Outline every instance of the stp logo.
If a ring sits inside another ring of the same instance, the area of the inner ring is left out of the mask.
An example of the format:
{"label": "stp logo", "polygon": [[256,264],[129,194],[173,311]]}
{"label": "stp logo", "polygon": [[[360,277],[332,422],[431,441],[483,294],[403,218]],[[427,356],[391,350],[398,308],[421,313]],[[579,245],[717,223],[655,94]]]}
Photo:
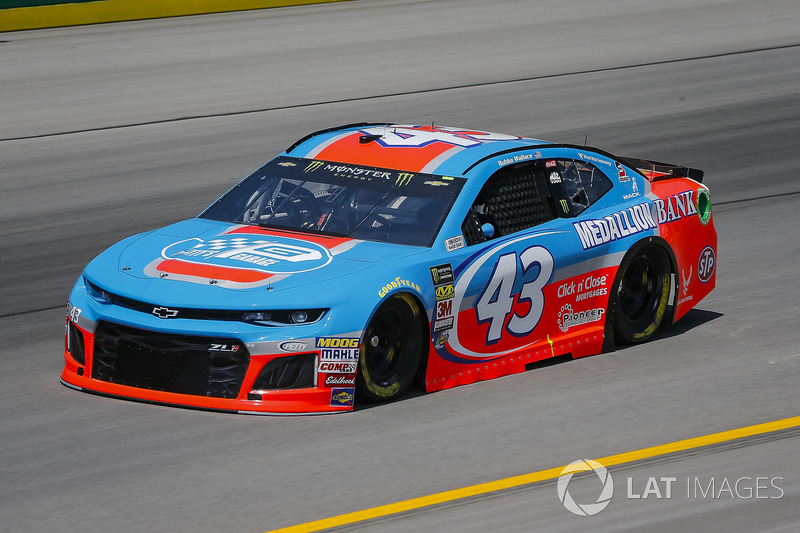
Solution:
{"label": "stp logo", "polygon": [[712,247],[709,246],[704,248],[699,257],[697,273],[699,280],[704,283],[708,281],[713,275],[715,268],[715,253]]}

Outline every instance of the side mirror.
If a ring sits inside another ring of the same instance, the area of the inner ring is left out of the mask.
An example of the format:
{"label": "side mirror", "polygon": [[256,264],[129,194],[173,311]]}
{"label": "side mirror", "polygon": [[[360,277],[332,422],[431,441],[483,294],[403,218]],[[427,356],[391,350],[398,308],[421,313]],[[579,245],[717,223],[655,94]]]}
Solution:
{"label": "side mirror", "polygon": [[494,236],[495,230],[492,224],[491,224],[487,222],[487,223],[482,224],[481,229],[486,238],[491,238]]}

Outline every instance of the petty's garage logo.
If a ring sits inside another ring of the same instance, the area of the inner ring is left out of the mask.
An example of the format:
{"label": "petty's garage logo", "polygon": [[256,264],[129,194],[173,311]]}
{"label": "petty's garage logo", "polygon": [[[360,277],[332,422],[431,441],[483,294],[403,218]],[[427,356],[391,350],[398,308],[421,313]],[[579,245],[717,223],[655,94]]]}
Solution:
{"label": "petty's garage logo", "polygon": [[315,270],[328,264],[332,257],[328,249],[316,243],[278,236],[245,235],[237,234],[222,235],[208,241],[198,238],[183,240],[172,244],[163,249],[161,254],[163,258],[189,263],[237,269],[252,270],[272,274],[289,274]]}

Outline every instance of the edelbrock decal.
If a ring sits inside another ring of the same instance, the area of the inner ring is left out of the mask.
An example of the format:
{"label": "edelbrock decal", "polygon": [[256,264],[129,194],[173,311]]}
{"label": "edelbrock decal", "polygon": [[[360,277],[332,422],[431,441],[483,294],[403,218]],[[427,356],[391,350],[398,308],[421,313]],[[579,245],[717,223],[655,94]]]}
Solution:
{"label": "edelbrock decal", "polygon": [[263,272],[273,274],[289,274],[310,271],[326,266],[332,259],[330,251],[322,246],[312,242],[278,236],[256,235],[244,235],[240,233],[219,236],[208,241],[197,238],[186,239],[172,244],[164,248],[161,253],[163,258],[189,263]]}

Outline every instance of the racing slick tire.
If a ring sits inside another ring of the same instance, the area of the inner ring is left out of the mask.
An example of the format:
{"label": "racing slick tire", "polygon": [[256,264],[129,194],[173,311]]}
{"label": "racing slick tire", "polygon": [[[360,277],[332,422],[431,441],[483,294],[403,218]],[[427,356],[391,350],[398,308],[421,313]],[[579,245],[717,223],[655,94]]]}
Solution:
{"label": "racing slick tire", "polygon": [[666,316],[671,284],[671,270],[669,256],[661,246],[651,244],[634,250],[626,256],[621,265],[612,291],[614,318],[614,330],[616,341],[625,344],[638,344],[646,341],[657,331]]}
{"label": "racing slick tire", "polygon": [[419,307],[411,296],[406,294],[399,294],[392,297],[379,307],[366,329],[364,338],[360,346],[359,367],[357,377],[357,396],[373,403],[395,400],[403,393],[415,379],[422,356],[424,344],[424,334],[422,329]]}

